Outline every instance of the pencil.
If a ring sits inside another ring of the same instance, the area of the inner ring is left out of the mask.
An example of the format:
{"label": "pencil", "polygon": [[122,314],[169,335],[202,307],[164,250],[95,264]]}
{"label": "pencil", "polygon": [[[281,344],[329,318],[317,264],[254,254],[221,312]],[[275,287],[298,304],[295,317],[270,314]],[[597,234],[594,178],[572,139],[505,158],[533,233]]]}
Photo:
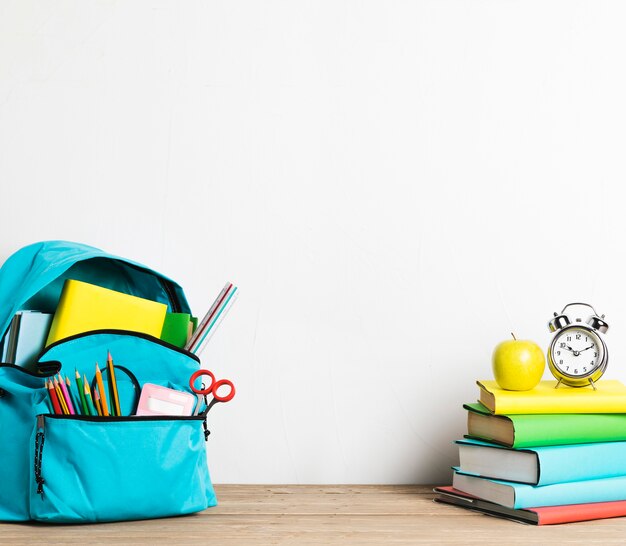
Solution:
{"label": "pencil", "polygon": [[76,396],[74,393],[71,382],[68,376],[66,376],[65,379],[67,385],[67,389],[73,404],[75,411],[76,414],[79,415],[81,414],[81,409],[79,400],[77,400]]}
{"label": "pencil", "polygon": [[102,412],[101,408],[99,392],[98,389],[94,389],[93,398],[95,407],[97,412],[99,416],[102,416]]}
{"label": "pencil", "polygon": [[63,412],[60,406],[52,381],[46,382],[46,386],[48,390],[48,393],[52,403],[53,409],[54,414],[62,414]]}
{"label": "pencil", "polygon": [[59,374],[59,378],[58,382],[61,390],[66,402],[70,415],[75,415],[75,412],[73,404],[66,386],[60,373]]}
{"label": "pencil", "polygon": [[109,399],[111,403],[111,413],[117,416],[121,416],[120,406],[115,373],[112,357],[110,351],[108,351],[107,360],[108,379],[109,393]]}
{"label": "pencil", "polygon": [[82,410],[82,414],[88,416],[90,415],[89,409],[84,395],[84,385],[81,377],[78,371],[76,369],[76,382],[79,395],[81,402]]}
{"label": "pencil", "polygon": [[87,381],[86,376],[84,376],[84,393],[85,399],[87,403],[90,415],[94,416],[98,415],[92,400],[92,398],[88,382]]}
{"label": "pencil", "polygon": [[62,392],[57,380],[55,376],[54,381],[54,386],[62,411],[63,414],[69,415],[69,410],[68,408]]}
{"label": "pencil", "polygon": [[100,399],[102,414],[104,416],[109,416],[109,412],[103,382],[101,373],[97,363],[96,364],[96,370],[95,375],[98,388],[100,392]]}

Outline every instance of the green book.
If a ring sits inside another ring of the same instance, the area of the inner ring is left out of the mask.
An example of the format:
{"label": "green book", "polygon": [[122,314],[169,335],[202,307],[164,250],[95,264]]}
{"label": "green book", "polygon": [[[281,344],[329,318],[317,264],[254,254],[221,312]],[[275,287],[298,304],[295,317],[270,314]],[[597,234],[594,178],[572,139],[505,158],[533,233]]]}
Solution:
{"label": "green book", "polygon": [[617,441],[626,441],[626,414],[614,413],[572,414],[532,414],[494,415],[480,403],[471,403],[463,406],[468,412],[468,432],[467,437],[480,439],[515,448]]}
{"label": "green book", "polygon": [[182,349],[186,344],[188,336],[191,317],[189,313],[166,313],[160,338],[160,339]]}

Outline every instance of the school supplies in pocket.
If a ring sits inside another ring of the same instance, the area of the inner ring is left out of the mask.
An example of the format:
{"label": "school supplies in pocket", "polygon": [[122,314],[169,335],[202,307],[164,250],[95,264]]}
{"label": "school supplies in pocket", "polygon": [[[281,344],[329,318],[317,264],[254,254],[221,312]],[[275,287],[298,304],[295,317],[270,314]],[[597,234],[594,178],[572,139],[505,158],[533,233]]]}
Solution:
{"label": "school supplies in pocket", "polygon": [[[235,388],[233,382],[227,379],[216,380],[215,375],[209,370],[201,369],[193,373],[189,381],[189,385],[192,391],[197,394],[198,400],[194,414],[197,415],[200,413],[200,408],[204,405],[203,415],[206,415],[215,404],[219,402],[225,403],[230,401],[235,395]],[[212,379],[208,386],[203,383],[201,388],[196,387],[196,380],[206,375]],[[228,393],[219,394],[218,390],[224,387],[228,388]],[[208,404],[207,396],[212,395],[213,399]]]}
{"label": "school supplies in pocket", "polygon": [[137,416],[154,415],[188,416],[192,415],[196,400],[195,397],[188,393],[148,383],[143,386],[141,393],[136,414]]}

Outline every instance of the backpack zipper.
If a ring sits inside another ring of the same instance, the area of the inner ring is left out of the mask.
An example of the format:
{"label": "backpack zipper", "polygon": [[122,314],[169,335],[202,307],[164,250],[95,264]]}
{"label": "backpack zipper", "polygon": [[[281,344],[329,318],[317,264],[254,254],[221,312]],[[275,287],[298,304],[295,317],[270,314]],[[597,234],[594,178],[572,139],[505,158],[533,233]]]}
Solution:
{"label": "backpack zipper", "polygon": [[[114,335],[134,337],[144,339],[165,348],[182,354],[200,363],[200,359],[196,354],[167,342],[148,334],[141,332],[136,332],[128,330],[110,329],[98,329],[75,334],[56,341],[43,348],[36,358],[39,363],[43,357],[52,349],[58,346],[84,337],[88,337],[96,335],[105,335],[110,334]],[[32,374],[40,377],[42,376],[38,374]],[[58,373],[59,369],[54,372]]]}
{"label": "backpack zipper", "polygon": [[125,416],[91,416],[83,415],[51,414],[39,414],[37,418],[38,427],[43,429],[43,423],[39,426],[41,417],[42,423],[45,418],[52,419],[59,419],[85,421],[102,422],[114,422],[137,421],[195,421],[204,420],[204,415],[189,416],[148,415],[144,416],[133,415]]}
{"label": "backpack zipper", "polygon": [[37,430],[35,438],[35,449],[34,472],[37,485],[37,494],[40,494],[43,500],[43,490],[44,480],[42,476],[41,469],[43,448],[45,437],[44,431],[45,421],[43,415],[37,415]]}
{"label": "backpack zipper", "polygon": [[[207,424],[207,414],[203,412],[196,416],[164,416],[158,415],[138,416],[134,415],[128,416],[96,416],[76,415],[54,414],[47,414],[46,418],[99,422],[116,422],[139,421],[161,421],[165,420],[170,421],[202,421],[203,430],[205,442],[207,442],[208,438],[211,433]],[[38,425],[40,416],[42,423],[41,427],[43,430],[43,415],[38,415]]]}
{"label": "backpack zipper", "polygon": [[181,313],[181,307],[178,299],[173,290],[170,282],[160,276],[159,279],[170,301],[171,311],[175,313]]}

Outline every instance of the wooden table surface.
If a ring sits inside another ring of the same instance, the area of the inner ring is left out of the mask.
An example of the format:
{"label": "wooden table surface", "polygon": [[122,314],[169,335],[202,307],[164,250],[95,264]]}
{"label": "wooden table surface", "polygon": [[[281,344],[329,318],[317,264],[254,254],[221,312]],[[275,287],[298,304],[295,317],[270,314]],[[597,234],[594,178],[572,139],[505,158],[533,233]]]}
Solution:
{"label": "wooden table surface", "polygon": [[431,486],[286,486],[222,485],[216,487],[220,506],[192,516],[144,521],[86,525],[1,524],[0,529],[0,544],[121,544],[270,545],[315,544],[328,546],[336,544],[428,544],[489,545],[524,544],[626,544],[626,518],[621,518],[554,526],[538,527],[511,522],[432,502]]}

